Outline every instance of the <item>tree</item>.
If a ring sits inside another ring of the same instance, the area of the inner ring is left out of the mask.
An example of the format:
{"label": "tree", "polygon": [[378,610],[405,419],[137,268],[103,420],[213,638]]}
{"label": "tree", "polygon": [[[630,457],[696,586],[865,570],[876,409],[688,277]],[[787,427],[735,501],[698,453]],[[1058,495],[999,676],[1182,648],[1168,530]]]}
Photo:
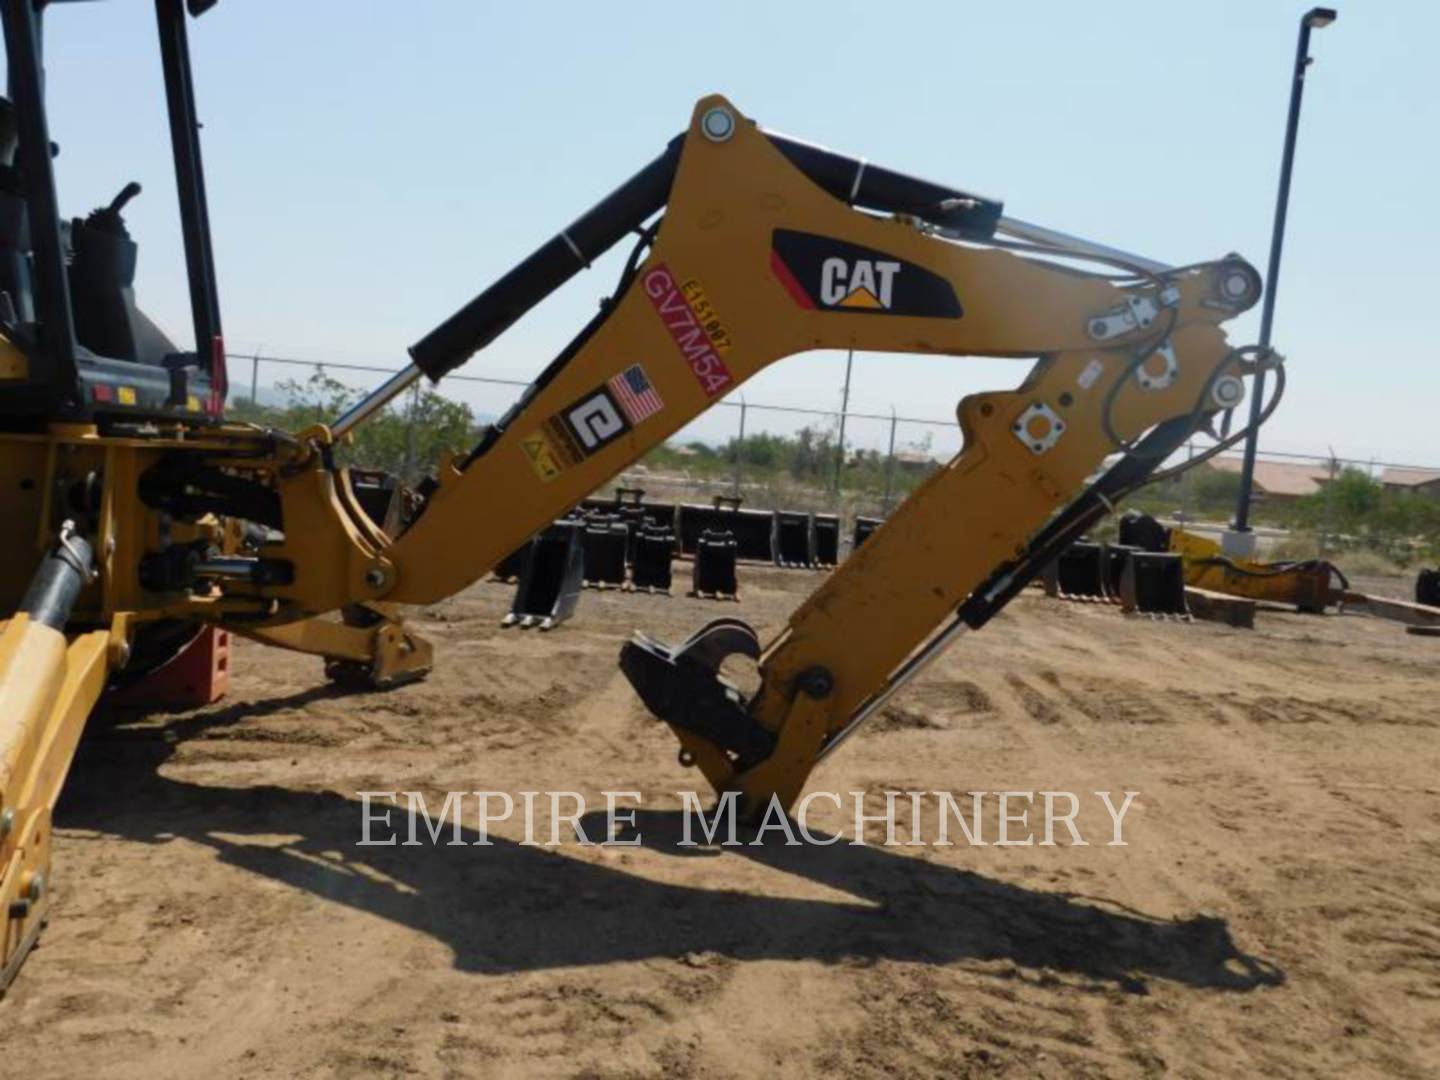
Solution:
{"label": "tree", "polygon": [[[427,388],[411,395],[355,429],[349,441],[338,448],[337,457],[341,463],[384,469],[411,483],[436,465],[446,452],[459,453],[475,443],[479,434],[469,406],[453,401]],[[287,397],[284,408],[267,407],[243,398],[227,409],[231,418],[294,432],[319,423],[331,423],[359,398],[360,394],[318,368],[306,380],[282,380],[276,387]]]}

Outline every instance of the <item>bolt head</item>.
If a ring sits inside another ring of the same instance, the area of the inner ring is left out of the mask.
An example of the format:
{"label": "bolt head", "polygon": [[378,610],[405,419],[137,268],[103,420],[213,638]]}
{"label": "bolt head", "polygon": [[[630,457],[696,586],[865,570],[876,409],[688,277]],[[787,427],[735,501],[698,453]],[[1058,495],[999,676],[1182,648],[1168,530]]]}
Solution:
{"label": "bolt head", "polygon": [[365,581],[369,586],[378,588],[385,583],[385,573],[381,568],[375,567],[368,570],[365,575]]}
{"label": "bolt head", "polygon": [[15,812],[13,808],[8,808],[0,813],[0,839],[6,837],[13,831],[15,820]]}
{"label": "bolt head", "polygon": [[1217,380],[1212,390],[1212,398],[1215,405],[1223,409],[1230,409],[1239,404],[1244,398],[1244,386],[1241,380],[1233,376],[1224,376]]}
{"label": "bolt head", "polygon": [[799,688],[809,697],[813,699],[822,699],[828,697],[834,689],[834,677],[829,671],[822,667],[817,666],[808,669],[800,675]]}
{"label": "bolt head", "polygon": [[735,117],[732,111],[722,106],[715,106],[705,112],[701,117],[700,126],[703,135],[712,142],[725,142],[733,136],[736,125]]}

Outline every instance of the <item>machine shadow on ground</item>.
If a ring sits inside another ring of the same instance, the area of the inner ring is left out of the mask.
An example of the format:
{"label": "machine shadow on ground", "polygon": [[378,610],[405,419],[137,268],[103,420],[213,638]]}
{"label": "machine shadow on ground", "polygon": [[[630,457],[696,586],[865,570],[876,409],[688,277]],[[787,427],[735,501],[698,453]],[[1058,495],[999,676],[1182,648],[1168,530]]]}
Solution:
{"label": "machine shadow on ground", "polygon": [[[1224,921],[1210,916],[1170,921],[1068,893],[1024,888],[959,868],[872,846],[783,846],[783,837],[761,847],[691,848],[676,846],[683,835],[681,812],[640,811],[635,822],[646,850],[713,863],[704,888],[653,880],[618,866],[618,859],[601,864],[574,857],[574,849],[528,846],[496,836],[491,846],[471,846],[480,834],[464,827],[465,846],[359,847],[362,802],[331,792],[294,790],[275,786],[221,787],[176,780],[160,771],[178,744],[220,726],[338,692],[328,688],[166,720],[94,726],[82,745],[55,820],[58,828],[92,830],[142,843],[162,844],[180,838],[210,847],[224,862],[423,933],[450,947],[460,971],[503,973],[711,952],[739,960],[796,959],[858,963],[892,960],[938,964],[1007,960],[1026,969],[1057,972],[1142,994],[1152,978],[1210,990],[1241,991],[1284,983],[1280,969],[1239,949]],[[726,864],[744,858],[840,891],[854,900],[796,899],[727,891]],[[403,837],[406,813],[397,808],[390,819]],[[587,835],[604,836],[603,821],[590,823]]]}

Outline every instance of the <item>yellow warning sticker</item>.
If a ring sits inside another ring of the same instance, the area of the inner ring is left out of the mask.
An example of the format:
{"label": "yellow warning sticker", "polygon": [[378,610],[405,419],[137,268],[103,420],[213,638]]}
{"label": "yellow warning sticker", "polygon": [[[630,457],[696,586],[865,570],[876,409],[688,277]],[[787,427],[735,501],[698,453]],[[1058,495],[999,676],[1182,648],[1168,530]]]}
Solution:
{"label": "yellow warning sticker", "polygon": [[539,478],[545,483],[557,477],[562,470],[562,466],[556,456],[549,439],[543,430],[537,430],[521,440],[521,449]]}
{"label": "yellow warning sticker", "polygon": [[187,395],[187,408],[189,411],[196,412],[200,411],[201,405],[199,398],[195,395]]}
{"label": "yellow warning sticker", "polygon": [[119,404],[128,405],[135,405],[137,401],[137,396],[136,391],[133,387],[120,386],[117,390],[117,396]]}

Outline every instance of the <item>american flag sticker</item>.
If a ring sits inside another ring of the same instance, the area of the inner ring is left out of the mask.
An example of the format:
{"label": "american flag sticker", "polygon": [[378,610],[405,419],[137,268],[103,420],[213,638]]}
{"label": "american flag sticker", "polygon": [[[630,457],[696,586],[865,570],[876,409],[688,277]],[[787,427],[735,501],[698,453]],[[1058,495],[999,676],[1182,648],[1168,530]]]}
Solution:
{"label": "american flag sticker", "polygon": [[640,364],[636,364],[609,380],[607,385],[632,424],[637,424],[662,410],[665,405]]}

